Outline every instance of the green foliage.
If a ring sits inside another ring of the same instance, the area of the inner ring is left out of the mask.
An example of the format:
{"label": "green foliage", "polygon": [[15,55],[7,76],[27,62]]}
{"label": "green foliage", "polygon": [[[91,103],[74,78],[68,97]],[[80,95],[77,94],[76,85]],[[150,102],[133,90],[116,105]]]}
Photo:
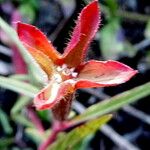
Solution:
{"label": "green foliage", "polygon": [[58,150],[56,149],[62,150],[71,149],[73,150],[74,146],[84,138],[89,135],[93,133],[101,127],[99,126],[101,126],[107,122],[111,119],[112,115],[106,115],[104,116],[103,116],[99,118],[92,120],[91,120],[84,124],[74,129],[70,132],[66,134],[65,135],[60,137],[57,141],[48,148],[50,150]]}
{"label": "green foliage", "polygon": [[38,91],[38,89],[32,85],[31,84],[20,81],[13,79],[5,77],[0,76],[0,87],[2,87],[13,91],[16,92],[23,94],[30,97],[34,97],[35,93],[39,92]]}
{"label": "green foliage", "polygon": [[121,36],[123,36],[121,32],[122,32],[121,24],[120,19],[116,18],[108,22],[108,24],[106,25],[101,29],[99,33],[100,35],[100,46],[103,57],[107,60],[108,59],[118,59],[121,54],[124,53],[128,54],[130,56],[135,56],[133,55],[137,52],[136,51],[132,45],[129,42],[125,41],[124,37]]}
{"label": "green foliage", "polygon": [[29,75],[21,74],[14,74],[8,77],[18,80],[25,81],[29,81],[30,77],[29,79]]}
{"label": "green foliage", "polygon": [[115,17],[117,12],[118,8],[117,0],[109,0],[105,1],[105,2],[109,10],[109,13],[110,19]]}
{"label": "green foliage", "polygon": [[50,110],[44,110],[36,112],[38,113],[38,115],[42,120],[47,121],[49,122],[51,118],[50,114]]}
{"label": "green foliage", "polygon": [[86,121],[105,114],[108,113],[110,113],[130,103],[132,103],[140,99],[149,95],[150,95],[150,82],[149,82],[145,84],[130,90],[122,93],[109,99],[99,103],[93,105],[86,109],[83,113],[76,117],[72,120],[75,124],[78,123]]}
{"label": "green foliage", "polygon": [[27,19],[26,22],[31,23],[35,20],[35,12],[33,7],[31,7],[33,6],[29,4],[31,3],[24,3],[19,6],[19,10],[21,13],[23,17]]}
{"label": "green foliage", "polygon": [[123,50],[124,46],[123,41],[120,40],[122,39],[118,39],[117,36],[117,35],[121,29],[120,23],[118,19],[115,19],[113,20],[103,27],[100,32],[100,38],[101,42],[100,45],[103,57],[106,59],[116,59],[117,56],[118,58],[118,54],[119,54],[124,51]]}
{"label": "green foliage", "polygon": [[0,149],[3,150],[8,150],[8,146],[13,143],[14,139],[12,138],[1,138],[0,141]]}
{"label": "green foliage", "polygon": [[35,127],[32,123],[32,122],[27,119],[24,115],[18,114],[16,114],[12,116],[12,119],[16,122],[23,125],[23,126],[30,127],[34,128]]}
{"label": "green foliage", "polygon": [[146,38],[150,38],[150,20],[149,20],[146,26],[145,31],[144,33]]}
{"label": "green foliage", "polygon": [[15,104],[14,105],[11,110],[11,114],[14,115],[20,112],[22,109],[23,108],[26,106],[27,106],[27,104],[31,103],[31,98],[29,97],[24,96],[20,96],[17,100]]}
{"label": "green foliage", "polygon": [[90,142],[94,135],[92,134],[93,135],[89,135],[83,139],[77,144],[74,146],[74,150],[87,150]]}
{"label": "green foliage", "polygon": [[43,141],[46,140],[47,136],[50,134],[50,130],[45,131],[45,133],[41,133],[35,128],[27,127],[25,130],[26,135],[33,141],[37,144],[35,145],[37,145]]}
{"label": "green foliage", "polygon": [[[12,133],[12,129],[10,123],[9,124],[9,119],[6,113],[0,108],[0,123],[3,129],[6,134],[11,134]],[[1,145],[1,144],[0,143],[0,145]]]}

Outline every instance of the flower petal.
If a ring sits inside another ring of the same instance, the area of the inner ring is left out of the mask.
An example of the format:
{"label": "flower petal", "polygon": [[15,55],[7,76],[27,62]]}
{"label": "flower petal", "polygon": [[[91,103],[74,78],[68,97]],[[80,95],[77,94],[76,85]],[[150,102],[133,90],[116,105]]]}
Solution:
{"label": "flower petal", "polygon": [[100,18],[98,2],[99,1],[95,0],[93,2],[88,5],[82,10],[80,15],[78,19],[72,35],[72,37],[65,50],[64,55],[64,63],[68,64],[69,67],[75,67],[79,65],[83,60],[85,56],[85,54],[89,44],[97,31],[100,22]]}
{"label": "flower petal", "polygon": [[112,86],[117,85],[123,83],[127,81],[133,76],[137,73],[137,71],[133,69],[126,65],[116,61],[96,61],[92,60],[82,65],[78,68],[80,71],[79,75],[78,76],[76,85],[76,89],[81,88],[99,87]]}
{"label": "flower petal", "polygon": [[54,72],[54,65],[52,61],[51,62],[51,58],[50,60],[47,55],[44,54],[44,53],[33,48],[28,45],[25,44],[25,45],[29,52],[33,57],[35,60],[40,66],[47,75],[49,79],[50,79],[52,75]]}
{"label": "flower petal", "polygon": [[70,83],[68,79],[68,82],[56,83],[58,82],[52,81],[51,80],[50,84],[39,92],[34,99],[34,103],[35,107],[39,110],[49,109],[55,106],[55,104],[56,104],[62,99],[66,99],[64,98],[68,96],[68,94],[72,94],[74,91],[74,83],[73,85],[71,81]]}
{"label": "flower petal", "polygon": [[18,34],[20,40],[27,45],[29,45],[29,46],[42,52],[46,55],[52,60],[55,61],[59,58],[59,54],[52,45],[51,43],[41,31],[35,27],[31,25],[18,22],[17,26],[17,30]]}

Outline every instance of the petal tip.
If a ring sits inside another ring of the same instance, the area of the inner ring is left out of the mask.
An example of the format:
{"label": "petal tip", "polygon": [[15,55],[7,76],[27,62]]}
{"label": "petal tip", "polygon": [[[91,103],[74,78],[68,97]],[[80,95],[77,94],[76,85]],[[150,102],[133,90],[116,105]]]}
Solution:
{"label": "petal tip", "polygon": [[139,74],[138,70],[134,70],[131,68],[130,67],[131,71],[131,72],[128,79],[127,80],[127,81],[137,74],[138,72]]}

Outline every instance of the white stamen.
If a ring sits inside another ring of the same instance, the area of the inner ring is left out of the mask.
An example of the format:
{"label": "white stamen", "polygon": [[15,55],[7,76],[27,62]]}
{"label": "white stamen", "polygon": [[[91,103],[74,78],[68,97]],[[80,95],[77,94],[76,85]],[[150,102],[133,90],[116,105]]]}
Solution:
{"label": "white stamen", "polygon": [[74,77],[77,77],[78,73],[76,72],[72,72],[72,74],[70,74]]}
{"label": "white stamen", "polygon": [[[75,68],[71,68],[69,69],[66,64],[61,65],[63,66],[58,66],[56,69],[57,71],[62,73],[62,74],[66,76],[70,76],[71,75],[73,77],[77,77],[78,73],[73,71],[75,70]],[[62,80],[61,76],[58,74],[59,75],[55,75],[57,76],[55,77],[58,82],[61,82]]]}

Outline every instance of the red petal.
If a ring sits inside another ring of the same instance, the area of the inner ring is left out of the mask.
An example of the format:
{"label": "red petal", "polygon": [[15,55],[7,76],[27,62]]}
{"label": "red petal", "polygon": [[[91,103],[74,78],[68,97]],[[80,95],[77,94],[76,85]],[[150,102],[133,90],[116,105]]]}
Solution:
{"label": "red petal", "polygon": [[49,56],[46,56],[43,52],[39,51],[38,50],[31,47],[25,44],[26,47],[31,55],[32,55],[35,60],[45,72],[48,76],[49,80],[54,72],[54,65],[52,61],[50,61],[52,60],[47,57]]}
{"label": "red petal", "polygon": [[112,86],[117,85],[123,83],[127,81],[138,72],[134,70],[128,66],[126,66],[126,65],[116,61],[95,61],[93,60],[86,63],[79,68],[80,72],[77,79],[76,88],[82,88],[99,87]]}
{"label": "red petal", "polygon": [[98,29],[99,24],[100,20],[99,15],[100,17],[99,10],[98,2],[99,1],[95,0],[87,6],[82,10],[80,15],[77,21],[76,26],[74,29],[71,40],[70,41],[68,45],[65,50],[64,55],[64,60],[66,64],[71,67],[75,67],[79,65],[83,60],[85,56],[86,51],[88,46],[95,34]]}
{"label": "red petal", "polygon": [[42,52],[46,55],[52,60],[54,61],[58,59],[59,58],[59,54],[52,45],[51,43],[42,32],[35,27],[34,26],[22,23],[19,22],[17,25],[17,29],[18,35],[21,41],[27,45],[29,45],[29,46],[34,48]]}
{"label": "red petal", "polygon": [[49,109],[51,108],[62,99],[65,99],[66,96],[68,96],[68,94],[72,94],[74,91],[74,85],[70,82],[66,82],[60,83],[60,84],[54,81],[50,81],[52,82],[46,87],[40,91],[34,99],[34,103],[35,107],[39,110]]}

